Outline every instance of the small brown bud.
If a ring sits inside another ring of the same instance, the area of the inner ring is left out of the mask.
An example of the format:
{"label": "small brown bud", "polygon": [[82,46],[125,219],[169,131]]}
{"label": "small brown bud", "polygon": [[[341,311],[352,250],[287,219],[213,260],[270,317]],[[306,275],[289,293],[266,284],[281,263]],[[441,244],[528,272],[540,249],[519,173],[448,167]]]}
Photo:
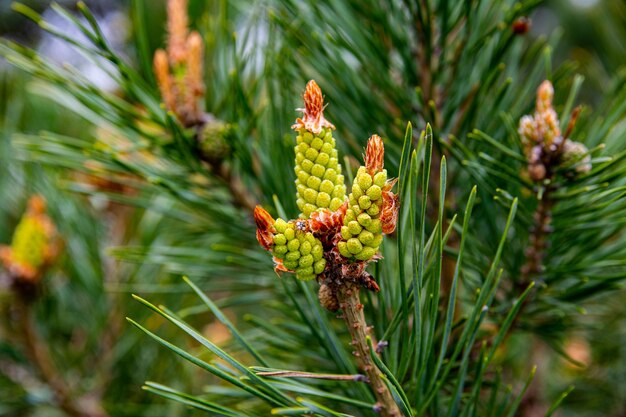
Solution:
{"label": "small brown bud", "polygon": [[547,175],[546,169],[544,165],[540,163],[536,163],[538,164],[530,164],[528,167],[528,172],[530,176],[533,181],[540,181],[546,178],[546,173]]}
{"label": "small brown bud", "polygon": [[531,24],[531,20],[526,17],[522,16],[514,21],[512,25],[512,29],[514,34],[521,35],[525,34],[529,31]]}

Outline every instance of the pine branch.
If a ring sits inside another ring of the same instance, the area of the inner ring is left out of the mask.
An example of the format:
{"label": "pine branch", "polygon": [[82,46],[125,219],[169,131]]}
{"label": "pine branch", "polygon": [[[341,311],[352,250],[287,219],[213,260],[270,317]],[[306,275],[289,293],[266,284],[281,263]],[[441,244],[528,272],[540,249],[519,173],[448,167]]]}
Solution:
{"label": "pine branch", "polygon": [[548,237],[551,231],[551,223],[552,219],[551,212],[554,202],[551,195],[552,191],[552,187],[547,187],[539,200],[537,207],[533,215],[533,225],[530,231],[529,242],[528,247],[525,254],[526,258],[525,263],[521,270],[522,278],[518,285],[518,288],[526,288],[531,279],[540,275],[543,269],[543,263],[548,245]]}
{"label": "pine branch", "polygon": [[88,395],[77,398],[55,365],[48,349],[47,341],[41,338],[35,327],[32,316],[32,309],[33,305],[24,300],[19,300],[16,307],[19,318],[19,324],[22,330],[24,345],[32,363],[35,365],[46,383],[52,390],[60,408],[72,417],[108,417],[108,415],[101,406],[101,399],[96,396],[92,396]]}
{"label": "pine branch", "polygon": [[383,417],[398,417],[402,415],[388,387],[382,378],[382,372],[372,361],[370,354],[370,350],[366,339],[368,330],[363,313],[363,305],[360,301],[359,290],[359,286],[355,284],[346,278],[342,278],[345,284],[338,287],[336,293],[337,298],[345,321],[352,339],[351,343],[355,348],[354,354],[357,358],[361,368],[366,374],[368,378],[378,402],[379,409],[378,410]]}
{"label": "pine branch", "polygon": [[220,179],[222,179],[227,186],[233,198],[233,202],[236,206],[245,210],[250,214],[252,214],[257,204],[249,190],[245,188],[241,180],[238,176],[234,175],[232,169],[223,164],[219,163],[214,165],[215,173]]}

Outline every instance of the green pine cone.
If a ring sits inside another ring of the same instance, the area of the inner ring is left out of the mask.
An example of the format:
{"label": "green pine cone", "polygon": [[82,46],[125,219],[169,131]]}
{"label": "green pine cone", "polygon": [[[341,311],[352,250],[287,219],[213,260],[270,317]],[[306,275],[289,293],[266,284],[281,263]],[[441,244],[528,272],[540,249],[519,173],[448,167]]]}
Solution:
{"label": "green pine cone", "polygon": [[382,196],[382,190],[387,179],[387,173],[385,169],[373,176],[368,173],[365,167],[360,167],[355,178],[349,198],[350,205],[344,218],[344,225],[341,230],[342,239],[338,244],[338,249],[341,255],[351,260],[364,261],[370,260],[377,252],[382,241],[382,231],[381,222],[379,218],[383,203]]}
{"label": "green pine cone", "polygon": [[296,226],[296,222],[286,222],[281,219],[277,219],[274,224],[276,232],[273,236],[273,241],[272,254],[277,258],[283,261],[283,266],[291,271],[295,272],[298,279],[305,281],[313,279],[324,271],[326,265],[326,261],[323,257],[323,248],[321,242],[313,236],[312,232],[306,232],[299,230]]}
{"label": "green pine cone", "polygon": [[345,199],[346,189],[338,158],[334,140],[331,128],[323,128],[317,136],[305,129],[298,130],[297,143],[295,147],[295,167],[297,195],[297,204],[303,218],[309,218],[312,213],[320,208],[324,208],[335,211],[342,205]]}

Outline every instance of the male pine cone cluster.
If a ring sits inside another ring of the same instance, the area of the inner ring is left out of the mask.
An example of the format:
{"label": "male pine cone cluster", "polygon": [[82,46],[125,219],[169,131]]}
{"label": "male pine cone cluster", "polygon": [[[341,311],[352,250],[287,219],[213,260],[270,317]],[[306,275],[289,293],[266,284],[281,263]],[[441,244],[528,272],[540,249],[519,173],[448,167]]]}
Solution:
{"label": "male pine cone cluster", "polygon": [[43,273],[46,267],[50,265],[59,253],[60,245],[54,225],[46,213],[45,199],[35,194],[29,201],[27,211],[23,216],[16,228],[10,246],[0,246],[0,261],[16,281],[36,283]]}
{"label": "male pine cone cluster", "polygon": [[159,88],[167,109],[174,112],[183,125],[192,126],[202,123],[203,114],[198,102],[204,96],[203,69],[203,51],[204,47],[201,35],[196,31],[189,33],[188,28],[187,0],[168,0],[168,18],[167,22],[168,38],[166,50],[159,49],[155,52],[153,65]]}
{"label": "male pine cone cluster", "polygon": [[273,236],[273,245],[272,252],[277,259],[281,260],[285,269],[295,271],[299,280],[310,280],[324,271],[326,262],[323,258],[323,248],[321,242],[313,236],[311,232],[302,230],[301,222],[297,221],[286,222],[281,219],[277,219],[274,223],[275,234]]}
{"label": "male pine cone cluster", "polygon": [[566,132],[562,135],[557,114],[553,107],[554,88],[550,82],[546,80],[539,87],[537,91],[536,110],[534,116],[526,115],[521,118],[518,131],[521,137],[525,155],[528,161],[528,174],[533,181],[540,181],[552,177],[557,169],[569,171],[569,175],[588,172],[591,168],[591,159],[587,148],[581,143],[570,140],[568,136],[574,126],[577,114],[575,111]]}
{"label": "male pine cone cluster", "polygon": [[297,196],[296,202],[304,218],[309,218],[311,214],[319,208],[325,208],[335,212],[342,204],[345,197],[344,177],[341,173],[341,166],[338,162],[334,139],[330,128],[324,128],[316,135],[301,128],[297,137],[295,165]]}
{"label": "male pine cone cluster", "polygon": [[[366,263],[376,259],[383,235],[393,232],[397,221],[398,198],[390,191],[396,181],[388,181],[386,171],[383,167],[384,149],[382,139],[374,134],[368,141],[364,166],[358,170],[350,195],[346,199],[346,189],[332,132],[334,126],[323,117],[324,108],[323,97],[319,86],[312,80],[307,85],[303,95],[305,106],[302,118],[298,118],[292,128],[297,131],[295,151],[295,163],[297,204],[301,212],[299,220],[285,221],[281,219],[274,220],[262,207],[257,207],[254,214],[257,225],[257,239],[264,248],[272,252],[277,271],[295,272],[298,279],[307,280],[335,274],[345,270],[352,272],[339,274],[357,280],[363,279]],[[378,288],[372,285],[367,288]]]}
{"label": "male pine cone cluster", "polygon": [[349,198],[349,206],[346,212],[341,230],[342,239],[338,244],[338,250],[343,257],[353,260],[366,261],[373,258],[377,253],[383,237],[383,233],[391,233],[395,228],[396,220],[393,213],[387,213],[389,209],[395,207],[397,203],[395,196],[390,191],[395,181],[387,181],[387,172],[383,167],[383,161],[375,159],[375,155],[383,155],[377,150],[383,148],[382,140],[378,135],[373,135],[368,144],[365,166],[360,167],[356,175]]}
{"label": "male pine cone cluster", "polygon": [[153,60],[154,71],[161,96],[168,111],[173,112],[180,123],[187,128],[195,127],[199,150],[201,158],[214,165],[218,164],[232,153],[230,142],[233,131],[233,126],[219,120],[209,113],[205,113],[202,104],[204,100],[205,88],[203,79],[204,73],[204,45],[202,37],[197,31],[189,32],[188,23],[189,19],[187,11],[188,0],[167,0],[167,49],[156,49]]}
{"label": "male pine cone cluster", "polygon": [[303,96],[306,108],[300,109],[304,114],[302,118],[298,118],[292,128],[298,132],[296,139],[295,156],[295,166],[297,197],[296,203],[301,212],[301,217],[307,219],[318,209],[323,208],[335,211],[344,203],[346,190],[341,166],[338,161],[338,155],[332,131],[335,127],[323,117],[323,97],[320,89],[314,81],[310,81],[307,85]]}

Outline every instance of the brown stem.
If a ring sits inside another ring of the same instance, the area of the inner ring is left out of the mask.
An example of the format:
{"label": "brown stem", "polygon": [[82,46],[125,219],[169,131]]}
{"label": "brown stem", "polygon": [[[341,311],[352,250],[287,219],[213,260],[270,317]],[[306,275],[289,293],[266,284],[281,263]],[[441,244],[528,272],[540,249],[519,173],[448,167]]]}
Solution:
{"label": "brown stem", "polygon": [[521,271],[522,275],[520,285],[524,290],[532,279],[540,275],[543,268],[543,262],[545,255],[545,251],[547,248],[547,241],[551,226],[551,211],[554,204],[551,198],[551,189],[547,188],[539,201],[533,217],[533,225],[529,239],[529,245],[526,251],[526,261]]}
{"label": "brown stem", "polygon": [[37,368],[46,384],[52,389],[61,409],[67,414],[72,417],[109,417],[102,409],[98,400],[90,397],[86,397],[75,399],[69,387],[56,368],[52,359],[45,340],[41,338],[36,330],[32,317],[32,305],[21,300],[17,302],[19,324],[22,331],[23,339],[27,354],[32,362]]}
{"label": "brown stem", "polygon": [[[123,330],[124,312],[121,306],[125,298],[113,292],[108,294],[108,301],[111,307],[107,317],[107,321],[108,325],[101,335],[98,351],[99,355],[97,370],[98,379],[94,387],[91,392],[100,397],[104,394],[112,379],[114,370],[116,353],[114,348]],[[134,213],[134,209],[128,206],[119,205],[113,208],[110,213],[109,225],[108,240],[110,246],[120,246],[124,244],[126,237],[126,231]],[[122,276],[120,272],[120,261],[109,257],[106,264],[105,275],[106,283],[119,283]]]}
{"label": "brown stem", "polygon": [[384,417],[399,417],[402,415],[388,387],[382,378],[382,373],[371,359],[369,347],[366,339],[367,327],[363,312],[363,306],[360,302],[359,292],[359,288],[356,284],[346,280],[344,285],[339,286],[336,293],[339,304],[352,339],[352,344],[355,349],[354,354],[358,359],[360,367],[366,374],[368,378],[380,407],[380,414]]}
{"label": "brown stem", "polygon": [[[551,198],[552,188],[546,188],[533,215],[533,225],[530,231],[529,243],[525,253],[526,258],[525,263],[522,267],[520,280],[516,282],[514,290],[519,294],[525,291],[532,280],[540,276],[543,269],[543,263],[548,243],[548,236],[551,231],[551,212],[554,202]],[[512,323],[511,328],[517,327],[523,311],[531,301],[533,294],[531,293],[524,301]]]}
{"label": "brown stem", "polygon": [[231,170],[223,164],[214,167],[216,175],[225,182],[229,189],[233,198],[234,203],[239,207],[248,210],[251,214],[256,207],[256,203],[242,183],[239,177],[233,176]]}
{"label": "brown stem", "polygon": [[[199,151],[197,157],[204,162],[209,170],[228,187],[234,203],[237,207],[245,209],[251,213],[255,211],[256,204],[255,198],[251,197],[250,193],[242,183],[238,176],[233,175],[231,168],[226,164],[224,164],[223,156],[214,155]],[[200,142],[203,129],[206,125],[215,121],[214,115],[206,114],[202,119],[186,126],[189,128],[195,128],[196,132],[195,136],[196,142]]]}
{"label": "brown stem", "polygon": [[[547,188],[539,202],[533,217],[533,225],[529,239],[529,245],[526,251],[526,261],[521,271],[521,279],[517,286],[519,292],[524,291],[533,279],[540,277],[543,271],[544,258],[548,243],[548,237],[551,231],[551,212],[554,202],[551,198],[552,189]],[[532,340],[531,362],[538,366],[535,381],[528,390],[520,406],[519,415],[525,417],[536,417],[545,413],[547,406],[542,399],[545,374],[545,366],[541,366],[544,361],[544,351],[538,340]],[[518,320],[522,315],[523,310],[527,307],[533,294],[530,294],[525,300],[514,320],[513,326],[517,326]]]}
{"label": "brown stem", "polygon": [[475,84],[471,89],[461,104],[458,111],[456,113],[456,118],[454,123],[450,131],[450,134],[456,136],[464,122],[468,112],[475,99],[477,94],[479,90],[479,84]]}

